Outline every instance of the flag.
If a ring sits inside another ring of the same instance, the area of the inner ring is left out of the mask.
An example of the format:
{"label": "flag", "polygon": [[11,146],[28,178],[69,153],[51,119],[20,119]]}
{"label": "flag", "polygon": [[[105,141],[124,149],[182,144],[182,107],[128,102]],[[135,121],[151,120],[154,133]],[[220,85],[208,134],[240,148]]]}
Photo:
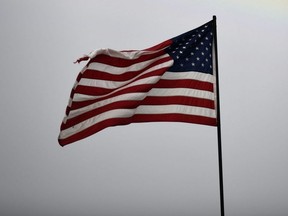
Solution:
{"label": "flag", "polygon": [[58,141],[61,146],[80,140],[108,127],[140,122],[182,122],[216,126],[216,81],[213,64],[213,20],[202,26],[156,45],[147,49],[119,51],[108,49],[102,49],[94,51],[76,61],[79,62],[89,60],[79,74],[72,90],[64,119],[61,125]]}

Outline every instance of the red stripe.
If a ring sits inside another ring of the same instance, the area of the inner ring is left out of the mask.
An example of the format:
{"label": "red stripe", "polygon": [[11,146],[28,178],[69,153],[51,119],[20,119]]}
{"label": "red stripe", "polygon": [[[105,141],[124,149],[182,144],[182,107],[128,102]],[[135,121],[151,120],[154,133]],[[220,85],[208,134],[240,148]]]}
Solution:
{"label": "red stripe", "polygon": [[[196,80],[161,80],[156,84],[155,84],[154,88],[181,88],[185,87],[186,88],[193,87],[193,89],[203,90],[213,92],[214,88],[212,83]],[[76,89],[76,93],[98,96],[107,94],[115,90],[116,89],[110,89],[95,87],[78,85]],[[158,70],[142,75],[144,76],[140,76],[136,79],[127,84],[125,85],[127,85],[138,80],[149,77],[154,76],[162,75],[163,70],[161,69],[162,70]]]}
{"label": "red stripe", "polygon": [[151,51],[161,50],[167,47],[173,43],[173,41],[169,39],[170,40],[167,40],[163,42],[149,48],[148,48],[144,50]]}
{"label": "red stripe", "polygon": [[90,111],[85,112],[85,113],[75,117],[67,120],[66,123],[61,125],[61,130],[64,130],[77,124],[81,122],[105,112],[116,109],[134,109],[141,105],[169,105],[174,104],[181,105],[185,105],[201,107],[213,109],[215,108],[214,103],[214,101],[206,99],[196,98],[177,96],[170,96],[168,97],[148,97],[141,101],[117,101],[98,108],[96,108]]}
{"label": "red stripe", "polygon": [[134,115],[133,117],[129,118],[114,118],[105,120],[73,135],[67,138],[58,140],[60,145],[64,146],[73,142],[83,139],[96,133],[108,127],[114,126],[125,125],[132,123],[147,122],[181,122],[198,124],[202,124],[212,126],[216,126],[216,119],[214,118],[210,118],[206,117],[189,115],[179,114],[159,114],[155,115]]}
{"label": "red stripe", "polygon": [[100,131],[108,127],[112,126],[121,125],[125,125],[130,124],[130,122],[131,120],[127,118],[127,119],[118,118],[116,119],[108,119],[106,120],[101,122],[101,124],[97,124],[82,131],[78,132],[78,133],[64,139],[58,139],[59,144],[62,146],[64,146],[71,143],[85,138],[94,134],[95,133]]}
{"label": "red stripe", "polygon": [[137,58],[130,58],[132,59],[115,57],[103,54],[98,55],[92,59],[90,60],[89,64],[94,63],[101,63],[117,67],[127,67],[132,65],[136,63],[144,62],[145,61],[154,59],[166,53],[162,50],[158,51],[159,52],[148,54],[144,54],[144,53]]}
{"label": "red stripe", "polygon": [[[72,105],[69,109],[73,110],[81,108],[89,105],[99,101],[114,97],[118,95],[120,95],[128,93],[143,92],[147,92],[151,90],[153,88],[172,88],[174,84],[175,86],[180,88],[184,86],[181,85],[181,81],[178,83],[179,80],[160,80],[156,85],[154,84],[143,84],[126,88],[118,91],[108,96],[90,100],[86,101],[73,101]],[[213,92],[213,84],[206,82],[196,81],[192,81],[192,83],[195,82],[198,87],[199,90],[203,90]],[[193,85],[189,86],[186,87],[188,88],[194,89]],[[77,92],[80,93],[83,91],[78,87],[79,88]],[[84,95],[85,94],[89,94],[83,90]],[[97,93],[95,89],[95,94]],[[199,85],[196,83],[200,83]]]}
{"label": "red stripe", "polygon": [[91,69],[87,69],[83,74],[82,78],[96,79],[114,81],[126,81],[131,79],[137,76],[150,68],[151,68],[157,65],[167,62],[171,60],[171,57],[167,57],[160,59],[152,63],[146,67],[140,70],[134,71],[128,71],[124,73],[120,74],[113,74],[101,71]]}
{"label": "red stripe", "polygon": [[79,73],[76,79],[76,80],[78,83],[81,79],[83,75],[83,73],[88,69],[83,70],[85,71]]}
{"label": "red stripe", "polygon": [[143,92],[147,92],[153,88],[154,84],[141,84],[143,85],[139,85],[126,88],[122,90],[120,90],[108,96],[95,99],[86,101],[75,101],[72,103],[71,110],[73,110],[81,108],[97,102],[100,101],[105,100],[109,98],[128,93]]}
{"label": "red stripe", "polygon": [[145,98],[141,104],[142,105],[173,105],[171,104],[194,106],[212,109],[215,109],[215,105],[213,100],[206,99],[200,98],[191,97],[181,96],[174,96],[158,97],[150,96],[146,98]]}
{"label": "red stripe", "polygon": [[87,95],[96,96],[100,96],[111,93],[112,92],[118,89],[125,88],[125,86],[142,79],[154,76],[160,76],[168,69],[166,68],[162,68],[157,70],[156,70],[142,75],[138,77],[130,82],[129,82],[124,86],[118,88],[112,89],[103,88],[99,87],[87,86],[78,85],[75,90],[75,93],[83,94]]}
{"label": "red stripe", "polygon": [[211,118],[207,117],[194,115],[176,114],[158,114],[150,115],[152,114],[147,115],[143,114],[137,114],[132,117],[134,122],[180,122],[193,123],[198,124],[202,124],[211,126],[215,126],[217,125],[216,120],[215,118]]}
{"label": "red stripe", "polygon": [[93,110],[87,112],[83,114],[67,120],[65,124],[61,125],[61,130],[64,130],[77,124],[88,119],[101,114],[110,110],[119,109],[133,109],[140,105],[141,103],[141,101],[118,101],[113,103],[112,103],[102,107],[97,108]]}
{"label": "red stripe", "polygon": [[[187,79],[175,80],[165,80],[161,79],[154,87],[155,88],[188,88],[202,90],[212,92],[214,91],[214,88],[213,83],[196,80]],[[192,71],[191,73],[193,73]]]}

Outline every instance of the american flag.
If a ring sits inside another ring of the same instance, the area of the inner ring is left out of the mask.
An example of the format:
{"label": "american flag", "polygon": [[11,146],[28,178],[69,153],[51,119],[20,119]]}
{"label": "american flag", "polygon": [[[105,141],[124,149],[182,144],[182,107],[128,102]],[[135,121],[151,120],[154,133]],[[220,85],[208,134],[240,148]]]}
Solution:
{"label": "american flag", "polygon": [[77,141],[111,126],[124,125],[139,122],[184,122],[216,126],[216,110],[215,77],[213,63],[213,20],[204,25],[147,49],[141,50],[118,51],[110,49],[102,49],[92,52],[77,61],[89,60],[87,64],[79,74],[72,90],[66,111],[66,115],[63,120],[58,140],[61,146]]}

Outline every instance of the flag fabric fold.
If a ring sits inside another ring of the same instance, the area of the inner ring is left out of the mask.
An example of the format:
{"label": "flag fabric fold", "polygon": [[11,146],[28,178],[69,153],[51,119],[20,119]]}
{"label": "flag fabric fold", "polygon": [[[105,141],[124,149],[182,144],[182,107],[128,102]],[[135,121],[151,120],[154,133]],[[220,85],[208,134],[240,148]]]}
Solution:
{"label": "flag fabric fold", "polygon": [[118,51],[111,49],[103,49],[97,50],[77,60],[78,62],[89,60],[85,67],[80,72],[72,89],[65,116],[62,122],[58,139],[60,145],[63,146],[87,137],[108,127],[140,122],[182,122],[216,126],[216,110],[215,76],[213,64],[213,20],[197,28],[147,49],[139,50]]}

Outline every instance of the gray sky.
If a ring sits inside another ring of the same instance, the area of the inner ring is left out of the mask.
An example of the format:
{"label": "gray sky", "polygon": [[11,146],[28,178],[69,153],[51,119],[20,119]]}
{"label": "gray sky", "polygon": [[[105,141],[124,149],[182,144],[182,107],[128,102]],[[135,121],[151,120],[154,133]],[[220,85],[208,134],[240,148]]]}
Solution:
{"label": "gray sky", "polygon": [[213,14],[217,15],[218,41],[222,126],[225,203],[226,214],[230,216],[288,216],[288,126],[287,74],[288,70],[287,52],[288,48],[288,0],[242,0],[236,1],[220,0],[158,0],[80,1],[0,0],[0,62],[1,119],[0,140],[0,216],[79,216],[153,216],[220,215],[219,202],[217,141],[216,128],[183,123],[146,123],[108,128],[88,138],[62,148],[58,145],[57,137],[72,86],[83,65],[73,65],[73,61],[92,50],[100,48],[127,49],[144,49],[197,27],[212,19]]}

